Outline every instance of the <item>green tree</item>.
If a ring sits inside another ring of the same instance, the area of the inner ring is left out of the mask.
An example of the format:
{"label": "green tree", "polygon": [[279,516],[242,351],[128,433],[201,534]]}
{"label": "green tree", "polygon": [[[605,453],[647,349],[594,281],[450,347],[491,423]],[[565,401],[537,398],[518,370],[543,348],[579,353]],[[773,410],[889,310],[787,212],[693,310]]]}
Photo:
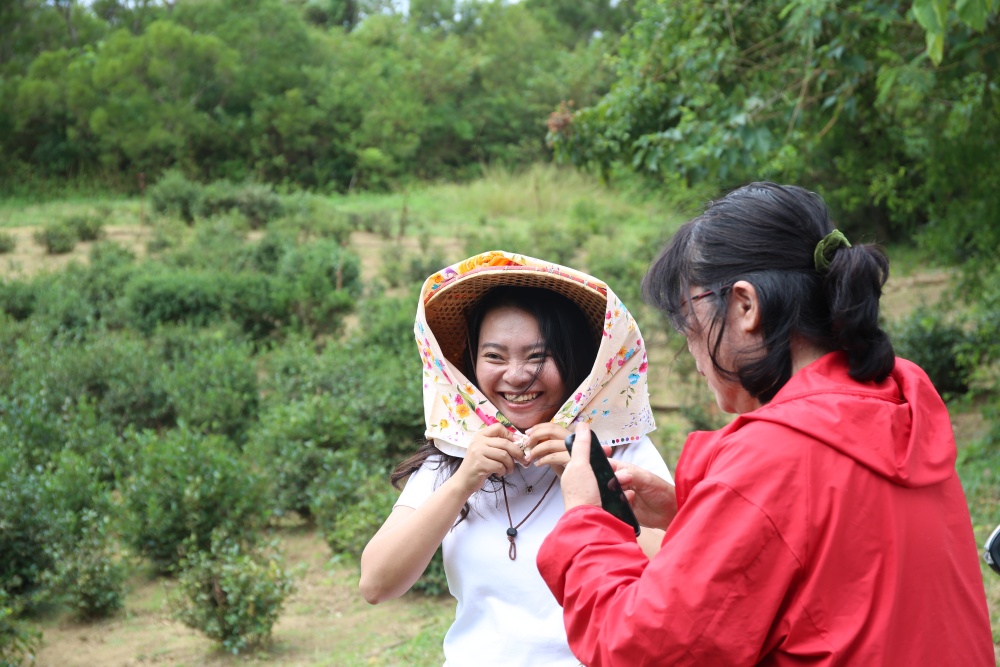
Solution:
{"label": "green tree", "polygon": [[996,195],[996,180],[973,156],[996,152],[1000,131],[995,44],[998,33],[995,7],[982,23],[950,18],[945,62],[938,68],[928,56],[925,29],[918,20],[921,3],[883,2],[834,3],[829,0],[780,0],[732,5],[726,1],[704,3],[691,0],[645,0],[636,5],[639,17],[622,42],[616,84],[597,104],[574,112],[566,107],[550,119],[550,138],[560,159],[597,168],[607,175],[617,169],[633,170],[653,178],[726,187],[762,177],[803,182],[820,190],[832,203],[843,225],[857,231],[876,229],[880,240],[905,238],[923,229],[942,224],[953,232],[956,224],[977,240]]}

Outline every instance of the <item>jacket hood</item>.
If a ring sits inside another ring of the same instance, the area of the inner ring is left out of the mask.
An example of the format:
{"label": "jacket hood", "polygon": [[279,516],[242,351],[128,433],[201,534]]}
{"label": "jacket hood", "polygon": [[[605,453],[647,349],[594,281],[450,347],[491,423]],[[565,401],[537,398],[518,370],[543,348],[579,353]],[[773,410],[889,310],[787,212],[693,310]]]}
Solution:
{"label": "jacket hood", "polygon": [[[925,372],[913,363],[897,357],[893,372],[883,382],[860,382],[849,378],[846,353],[835,352],[825,355],[796,373],[768,404],[738,419],[769,421],[795,429],[849,457],[895,484],[907,487],[920,487],[942,482],[954,474],[956,451],[951,423],[946,407]],[[809,414],[809,420],[802,420],[801,414]]]}

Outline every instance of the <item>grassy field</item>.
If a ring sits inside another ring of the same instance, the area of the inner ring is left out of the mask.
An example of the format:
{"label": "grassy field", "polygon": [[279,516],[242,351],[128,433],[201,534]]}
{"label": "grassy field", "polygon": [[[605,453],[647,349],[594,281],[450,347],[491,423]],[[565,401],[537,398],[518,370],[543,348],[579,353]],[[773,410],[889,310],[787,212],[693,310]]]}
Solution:
{"label": "grassy field", "polygon": [[[333,555],[315,529],[303,524],[278,526],[275,530],[289,564],[298,568],[298,591],[288,602],[268,649],[240,658],[220,652],[212,642],[170,619],[166,603],[168,583],[152,577],[138,561],[134,566],[124,613],[108,621],[82,625],[57,609],[31,621],[45,636],[37,664],[46,666],[230,665],[249,661],[290,667],[385,665],[429,666],[441,664],[440,641],[453,613],[453,600],[412,595],[372,608],[357,595],[357,564]],[[431,261],[450,264],[479,249],[498,248],[530,253],[533,242],[550,229],[555,238],[553,251],[566,252],[564,261],[586,267],[607,248],[574,244],[572,229],[599,228],[624,249],[643,243],[658,243],[696,207],[694,195],[668,201],[640,191],[616,192],[577,172],[541,167],[519,175],[493,170],[484,179],[465,185],[444,184],[387,195],[362,195],[325,199],[318,205],[330,214],[358,216],[369,222],[369,230],[352,233],[349,246],[362,257],[364,281],[389,289],[404,289],[408,264]],[[49,256],[32,236],[43,225],[77,214],[98,215],[104,220],[107,239],[129,247],[140,257],[146,255],[149,241],[159,233],[192,234],[191,230],[151,214],[149,202],[133,198],[95,196],[46,201],[0,201],[0,232],[16,239],[13,251],[0,255],[0,278],[20,277],[58,270],[73,261],[86,262],[89,243],[81,243],[70,253]],[[682,413],[692,405],[712,405],[705,387],[681,385],[683,359],[654,316],[631,303],[651,348],[650,379],[659,427],[652,437],[673,467],[688,425]],[[981,544],[1000,519],[1000,453],[983,451],[978,444],[986,430],[975,404],[957,403],[951,406],[962,457],[958,467],[969,498],[977,541]],[[945,269],[933,269],[911,250],[904,251],[888,284],[883,305],[887,320],[898,319],[918,305],[936,303],[949,293],[951,274]],[[1000,642],[1000,578],[982,564],[996,643]],[[260,232],[246,236],[251,243]]]}

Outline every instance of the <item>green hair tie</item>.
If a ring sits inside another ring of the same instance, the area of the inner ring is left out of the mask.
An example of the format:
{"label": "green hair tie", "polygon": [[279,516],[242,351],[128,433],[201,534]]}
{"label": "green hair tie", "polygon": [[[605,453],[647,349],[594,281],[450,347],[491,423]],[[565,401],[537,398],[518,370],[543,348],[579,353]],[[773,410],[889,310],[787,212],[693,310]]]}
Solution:
{"label": "green hair tie", "polygon": [[851,248],[851,244],[843,233],[837,229],[834,230],[821,239],[817,244],[814,251],[814,262],[816,270],[820,273],[824,273],[828,270],[836,251],[841,247]]}

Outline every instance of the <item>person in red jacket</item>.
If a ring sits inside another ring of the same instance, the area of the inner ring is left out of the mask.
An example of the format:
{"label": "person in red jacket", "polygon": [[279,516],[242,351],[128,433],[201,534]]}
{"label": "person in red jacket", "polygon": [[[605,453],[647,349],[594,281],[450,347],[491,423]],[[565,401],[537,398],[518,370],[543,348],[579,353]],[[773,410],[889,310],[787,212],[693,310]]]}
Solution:
{"label": "person in red jacket", "polygon": [[[667,529],[659,553],[649,561],[636,543],[632,529],[602,509],[585,448],[575,448],[561,479],[566,511],[537,553],[538,570],[562,606],[571,649],[587,667],[659,665],[913,665],[994,667],[995,659],[984,585],[966,499],[955,469],[956,449],[948,413],[926,374],[916,365],[895,357],[890,340],[879,325],[879,301],[889,262],[876,246],[851,244],[833,225],[822,198],[799,187],[755,182],[730,193],[680,228],[648,271],[643,292],[687,338],[688,347],[722,410],[739,415],[721,431],[691,433],[676,464],[676,488],[632,466],[615,466],[641,524]],[[587,425],[580,425],[576,438],[589,437]]]}

